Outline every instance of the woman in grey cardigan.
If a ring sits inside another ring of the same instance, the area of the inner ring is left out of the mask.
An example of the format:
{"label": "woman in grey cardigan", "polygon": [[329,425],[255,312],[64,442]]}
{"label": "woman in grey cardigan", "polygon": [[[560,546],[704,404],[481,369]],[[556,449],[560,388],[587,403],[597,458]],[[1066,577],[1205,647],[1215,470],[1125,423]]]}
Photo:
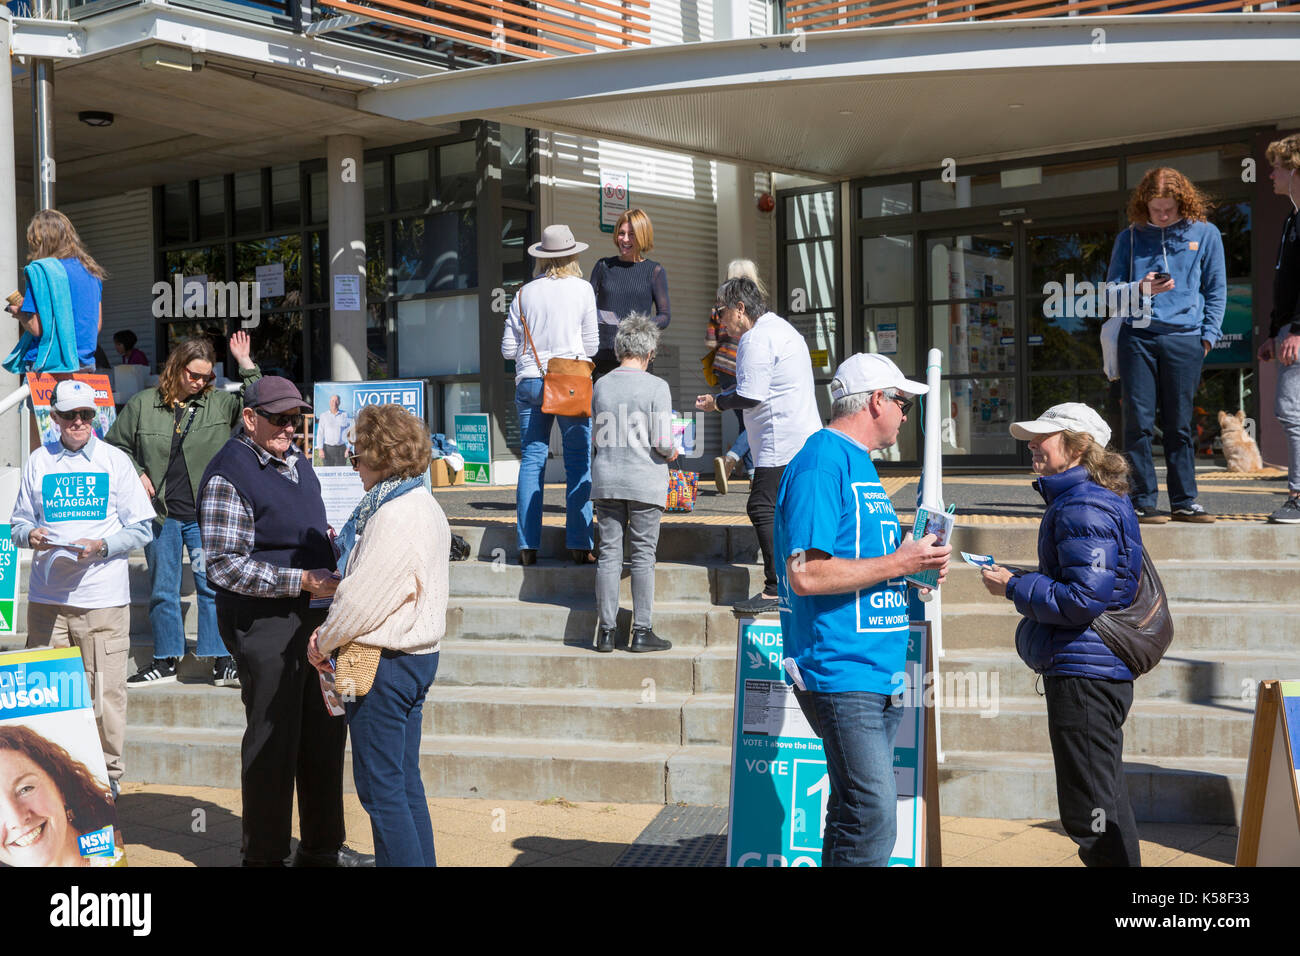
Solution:
{"label": "woman in grey cardigan", "polygon": [[650,317],[634,313],[620,323],[613,347],[620,364],[596,382],[593,397],[593,449],[591,490],[599,536],[596,588],[599,628],[594,649],[604,653],[613,652],[625,531],[630,539],[631,584],[634,608],[633,625],[628,650],[635,653],[668,650],[672,643],[656,636],[651,629],[654,592],[654,573],[660,521],[667,499],[667,463],[678,457],[672,441],[671,395],[667,382],[645,371],[654,356],[660,330]]}

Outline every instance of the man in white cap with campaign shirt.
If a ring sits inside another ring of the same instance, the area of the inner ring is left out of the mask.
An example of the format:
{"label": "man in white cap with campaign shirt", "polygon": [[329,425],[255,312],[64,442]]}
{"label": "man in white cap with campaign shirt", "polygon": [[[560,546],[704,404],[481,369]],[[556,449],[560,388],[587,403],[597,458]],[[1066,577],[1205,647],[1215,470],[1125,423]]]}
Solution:
{"label": "man in white cap with campaign shirt", "polygon": [[124,769],[123,756],[126,714],[126,675],[129,652],[130,594],[127,557],[130,551],[151,541],[155,510],[125,453],[94,436],[93,425],[97,412],[94,388],[83,382],[70,379],[58,382],[52,396],[52,416],[60,431],[59,438],[34,451],[25,466],[11,521],[11,535],[15,546],[34,549],[28,592],[27,648],[79,646],[85,665],[112,790],[116,796]]}
{"label": "man in white cap with campaign shirt", "polygon": [[830,785],[823,839],[822,866],[887,866],[896,838],[896,789],[893,773],[893,749],[902,709],[893,699],[905,668],[909,623],[906,575],[936,569],[943,583],[951,548],[936,546],[933,534],[916,541],[901,532],[896,513],[872,462],[871,452],[893,446],[915,396],[927,393],[927,385],[907,379],[890,359],[880,354],[853,354],[840,365],[831,384],[831,424],[811,436],[786,468],[777,495],[775,537],[786,670],[804,715],[823,742]]}

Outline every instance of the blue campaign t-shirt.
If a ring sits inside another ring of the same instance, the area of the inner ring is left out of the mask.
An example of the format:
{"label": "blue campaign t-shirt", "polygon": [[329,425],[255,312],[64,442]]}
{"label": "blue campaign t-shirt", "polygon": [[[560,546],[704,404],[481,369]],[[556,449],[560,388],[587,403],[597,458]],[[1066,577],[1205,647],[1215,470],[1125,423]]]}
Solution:
{"label": "blue campaign t-shirt", "polygon": [[811,549],[848,559],[881,557],[898,549],[900,532],[897,516],[865,446],[836,430],[825,427],[810,438],[784,471],[777,498],[774,536],[785,657],[795,659],[807,689],[819,692],[867,692],[890,695],[902,686],[909,622],[906,584],[901,577],[850,593],[799,597],[789,588],[786,559]]}
{"label": "blue campaign t-shirt", "polygon": [[[89,273],[77,258],[60,258],[69,282],[76,338],[77,353],[82,367],[94,367],[99,325],[102,281]],[[30,287],[26,290],[20,310],[24,312],[35,313],[36,308]],[[38,343],[32,346],[24,357],[24,362],[34,362],[40,349]],[[43,336],[46,332],[46,325],[51,317],[40,316]]]}

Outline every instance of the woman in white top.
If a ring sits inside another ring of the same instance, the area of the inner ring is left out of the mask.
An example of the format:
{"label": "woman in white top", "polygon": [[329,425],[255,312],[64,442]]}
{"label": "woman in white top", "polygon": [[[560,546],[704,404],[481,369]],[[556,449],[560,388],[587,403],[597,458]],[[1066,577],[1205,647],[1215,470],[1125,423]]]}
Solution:
{"label": "woman in white top", "polygon": [[596,563],[592,548],[590,477],[591,420],[589,416],[557,416],[541,412],[544,368],[551,357],[586,359],[596,353],[599,343],[595,295],[590,284],[583,280],[578,255],[589,246],[576,241],[567,225],[550,225],[543,231],[542,240],[528,249],[538,261],[539,276],[524,286],[513,299],[505,323],[502,345],[503,358],[516,362],[516,402],[520,426],[521,460],[517,489],[517,541],[522,565],[534,564],[540,542],[544,475],[553,420],[558,419],[562,435],[566,478],[566,545],[573,560],[581,564]]}
{"label": "woman in white top", "polygon": [[449,570],[450,530],[444,513],[422,482],[432,457],[426,423],[397,405],[366,406],[357,414],[355,452],[350,457],[367,491],[337,540],[342,550],[337,566],[344,570],[326,620],[313,635],[307,648],[310,662],[325,674],[333,672],[328,656],[354,642],[381,651],[369,691],[358,697],[359,678],[349,700],[348,687],[340,685],[351,741],[353,770],[358,797],[370,817],[377,866],[435,866],[434,838],[420,772],[420,745],[423,704],[437,671],[441,636],[445,633]]}

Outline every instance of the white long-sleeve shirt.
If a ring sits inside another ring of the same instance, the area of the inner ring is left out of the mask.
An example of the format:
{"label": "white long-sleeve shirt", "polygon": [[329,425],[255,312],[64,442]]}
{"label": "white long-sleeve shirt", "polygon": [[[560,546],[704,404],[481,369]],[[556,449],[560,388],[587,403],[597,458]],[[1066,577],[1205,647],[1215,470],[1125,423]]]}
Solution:
{"label": "white long-sleeve shirt", "polygon": [[505,323],[501,349],[503,358],[516,362],[516,384],[526,378],[542,377],[543,370],[538,367],[520,321],[521,311],[527,322],[538,357],[544,366],[551,357],[586,358],[595,355],[600,346],[595,295],[590,283],[579,277],[550,278],[542,276],[526,284],[512,300]]}

